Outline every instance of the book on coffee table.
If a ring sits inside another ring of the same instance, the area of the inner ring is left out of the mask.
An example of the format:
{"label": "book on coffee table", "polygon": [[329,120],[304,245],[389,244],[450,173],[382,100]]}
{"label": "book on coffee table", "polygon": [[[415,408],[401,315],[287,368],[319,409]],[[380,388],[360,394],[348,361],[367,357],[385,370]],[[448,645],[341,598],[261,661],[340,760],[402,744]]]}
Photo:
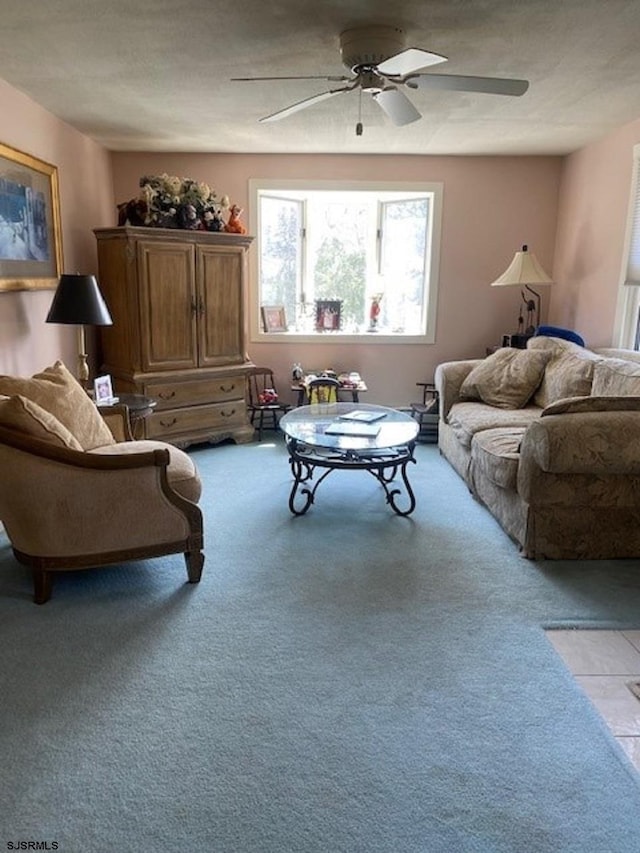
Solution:
{"label": "book on coffee table", "polygon": [[342,420],[355,421],[361,423],[371,423],[386,417],[386,413],[384,412],[369,411],[363,410],[356,410],[340,415],[338,419]]}
{"label": "book on coffee table", "polygon": [[353,422],[346,422],[339,420],[330,424],[325,430],[325,434],[330,435],[345,436],[376,437],[380,429],[379,424],[372,424]]}

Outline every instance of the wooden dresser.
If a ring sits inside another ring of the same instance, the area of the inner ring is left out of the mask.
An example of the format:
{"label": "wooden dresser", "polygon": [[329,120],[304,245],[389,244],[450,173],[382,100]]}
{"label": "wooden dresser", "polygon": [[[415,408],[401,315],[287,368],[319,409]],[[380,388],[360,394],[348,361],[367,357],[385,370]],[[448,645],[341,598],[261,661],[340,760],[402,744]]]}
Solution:
{"label": "wooden dresser", "polygon": [[247,236],[168,229],[125,226],[96,230],[99,266],[99,283],[113,319],[113,326],[98,328],[102,371],[111,374],[116,391],[144,394],[158,401],[155,410],[144,422],[145,437],[164,440],[182,447],[195,442],[220,441],[229,437],[238,442],[250,441],[253,435],[246,406],[246,371],[253,366],[246,355],[245,295],[247,272],[246,254],[253,238]]}

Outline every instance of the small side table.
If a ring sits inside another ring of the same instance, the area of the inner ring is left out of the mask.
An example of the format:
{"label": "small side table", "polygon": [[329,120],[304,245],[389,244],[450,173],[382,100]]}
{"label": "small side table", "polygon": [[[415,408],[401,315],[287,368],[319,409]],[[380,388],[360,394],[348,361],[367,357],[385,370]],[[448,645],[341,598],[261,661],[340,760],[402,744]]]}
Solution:
{"label": "small side table", "polygon": [[127,406],[131,432],[134,439],[138,440],[144,437],[144,419],[148,417],[153,411],[157,404],[157,402],[151,398],[141,394],[127,393],[117,393],[117,402],[110,404],[100,404],[99,409],[108,411],[111,408],[117,406]]}

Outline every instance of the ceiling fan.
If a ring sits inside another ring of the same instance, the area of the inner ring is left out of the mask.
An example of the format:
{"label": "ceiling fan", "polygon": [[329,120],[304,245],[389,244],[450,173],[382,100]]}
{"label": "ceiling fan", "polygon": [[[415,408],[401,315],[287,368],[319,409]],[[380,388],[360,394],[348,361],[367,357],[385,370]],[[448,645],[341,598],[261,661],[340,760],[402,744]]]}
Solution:
{"label": "ceiling fan", "polygon": [[[336,95],[357,90],[369,94],[394,124],[400,127],[422,118],[420,113],[399,86],[406,86],[412,89],[424,89],[475,92],[521,97],[530,86],[526,80],[507,78],[421,73],[424,69],[447,61],[446,57],[429,51],[405,46],[405,34],[402,29],[390,26],[368,26],[349,29],[340,34],[340,47],[342,62],[351,72],[351,76],[281,76],[232,78],[233,81],[266,81],[314,79],[345,83],[345,85],[314,95],[261,118],[261,122],[278,121]],[[356,129],[357,134],[362,135],[362,124],[359,120]]]}

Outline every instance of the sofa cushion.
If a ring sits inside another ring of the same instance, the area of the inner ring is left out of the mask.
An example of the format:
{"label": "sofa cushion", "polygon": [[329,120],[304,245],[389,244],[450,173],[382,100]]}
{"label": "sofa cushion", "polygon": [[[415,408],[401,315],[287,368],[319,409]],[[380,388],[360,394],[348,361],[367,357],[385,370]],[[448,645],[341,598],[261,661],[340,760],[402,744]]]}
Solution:
{"label": "sofa cushion", "polygon": [[640,364],[613,358],[605,358],[595,366],[591,393],[593,397],[608,396],[640,396]]}
{"label": "sofa cushion", "polygon": [[186,452],[164,442],[152,440],[138,440],[110,444],[92,449],[91,453],[113,455],[143,453],[161,449],[169,451],[170,458],[167,475],[170,486],[183,497],[195,503],[199,500],[201,493],[201,481],[194,463]]}
{"label": "sofa cushion", "polygon": [[60,360],[53,365],[30,378],[7,376],[0,376],[0,395],[12,396],[19,395],[29,399],[54,416],[76,438],[84,451],[115,442],[113,437],[95,405],[79,383]]}
{"label": "sofa cushion", "polygon": [[[571,342],[554,339],[555,342],[563,345],[552,349],[553,354],[546,366],[541,384],[534,396],[533,403],[543,408],[558,400],[569,397],[590,396],[595,366],[603,358]],[[545,340],[541,338],[533,338],[528,342],[531,346],[535,340]]]}
{"label": "sofa cushion", "polygon": [[20,395],[0,398],[0,425],[54,445],[75,450],[82,451],[82,447],[65,426],[53,415],[48,412],[36,403]]}
{"label": "sofa cushion", "polygon": [[539,418],[542,410],[534,406],[529,406],[519,409],[502,409],[479,402],[461,402],[453,405],[447,417],[447,421],[453,430],[456,437],[464,447],[470,448],[473,436],[484,430],[502,427],[512,428],[519,427],[526,427],[531,423]]}
{"label": "sofa cushion", "polygon": [[541,417],[560,414],[574,414],[588,412],[631,411],[640,411],[640,396],[590,396],[586,397],[567,398],[551,404],[542,411]]}
{"label": "sofa cushion", "polygon": [[526,427],[521,427],[507,429],[501,428],[484,430],[474,437],[471,448],[471,464],[473,477],[482,476],[502,488],[514,491],[517,489],[517,475],[520,456],[519,449]]}
{"label": "sofa cushion", "polygon": [[464,380],[460,389],[460,399],[481,400],[485,403],[503,409],[517,409],[525,406],[540,384],[547,363],[551,356],[549,351],[524,350],[512,348],[501,348],[474,367]]}

